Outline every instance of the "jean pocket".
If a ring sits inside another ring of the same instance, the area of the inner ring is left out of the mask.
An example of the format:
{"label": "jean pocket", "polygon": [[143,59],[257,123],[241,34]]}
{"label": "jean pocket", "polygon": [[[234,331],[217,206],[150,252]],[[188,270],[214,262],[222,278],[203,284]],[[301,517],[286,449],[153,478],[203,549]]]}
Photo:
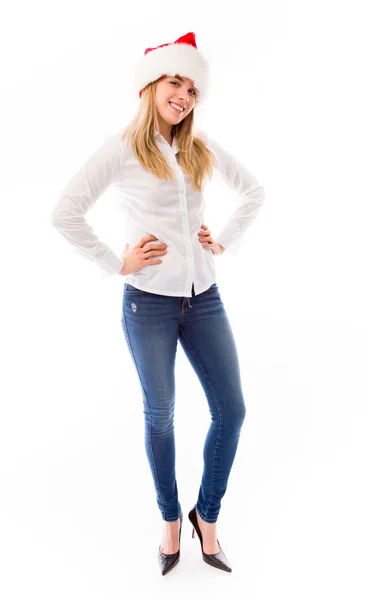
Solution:
{"label": "jean pocket", "polygon": [[129,294],[147,294],[150,293],[143,290],[139,290],[141,289],[135,287],[128,283],[125,283],[124,286],[124,293]]}
{"label": "jean pocket", "polygon": [[206,291],[206,293],[213,292],[218,290],[218,286],[217,283],[213,283]]}

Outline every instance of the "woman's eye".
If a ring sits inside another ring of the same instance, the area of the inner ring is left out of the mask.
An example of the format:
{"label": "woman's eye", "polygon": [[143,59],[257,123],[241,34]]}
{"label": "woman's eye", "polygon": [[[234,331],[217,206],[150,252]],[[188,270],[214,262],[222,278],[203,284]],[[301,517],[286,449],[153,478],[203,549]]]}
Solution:
{"label": "woman's eye", "polygon": [[[178,85],[178,82],[174,81],[172,81],[169,83],[176,84]],[[191,89],[190,92],[191,90],[194,94],[195,95],[196,95],[195,90]]]}

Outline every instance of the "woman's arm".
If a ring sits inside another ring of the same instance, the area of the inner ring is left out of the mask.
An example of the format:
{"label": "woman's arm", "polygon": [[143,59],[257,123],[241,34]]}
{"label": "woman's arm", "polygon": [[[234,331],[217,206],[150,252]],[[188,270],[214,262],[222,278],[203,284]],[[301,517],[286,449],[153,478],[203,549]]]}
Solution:
{"label": "woman's arm", "polygon": [[73,176],[63,190],[51,213],[51,223],[69,243],[73,246],[75,250],[85,258],[94,261],[104,276],[119,274],[124,265],[124,261],[115,254],[112,249],[99,239],[85,219],[85,215],[90,208],[111,184],[122,168],[124,159],[124,150],[118,133],[117,134],[108,136],[100,147],[96,150]]}
{"label": "woman's arm", "polygon": [[256,217],[263,203],[265,197],[264,188],[259,183],[254,175],[230,153],[225,150],[203,130],[200,129],[196,131],[196,135],[201,138],[215,155],[217,159],[217,169],[229,186],[238,194],[240,202],[238,208],[233,212],[228,221],[214,237],[214,240],[234,255],[236,255],[241,245],[244,233],[247,228],[253,221]]}

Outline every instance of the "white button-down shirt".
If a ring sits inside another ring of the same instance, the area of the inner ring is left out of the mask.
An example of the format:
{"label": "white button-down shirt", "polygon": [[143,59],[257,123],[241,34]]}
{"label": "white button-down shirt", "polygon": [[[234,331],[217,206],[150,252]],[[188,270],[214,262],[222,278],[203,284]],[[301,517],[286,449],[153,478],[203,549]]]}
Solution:
{"label": "white button-down shirt", "polygon": [[[177,162],[176,155],[179,150],[174,137],[171,147],[161,134],[155,130],[156,143],[174,172],[175,179],[166,181],[158,178],[143,168],[136,157],[128,140],[120,140],[121,131],[107,137],[103,143],[74,175],[63,190],[51,214],[51,223],[72,245],[76,251],[94,262],[101,270],[102,276],[118,275],[125,262],[111,248],[98,238],[85,218],[87,211],[111,184],[117,190],[125,226],[126,240],[131,248],[143,237],[149,234],[155,235],[156,241],[167,244],[167,254],[161,256],[161,263],[147,265],[131,274],[124,276],[124,281],[144,291],[166,295],[192,297],[192,283],[196,294],[204,293],[216,280],[215,255],[201,245],[198,234],[204,221],[204,194],[193,189],[190,181]],[[264,189],[250,172],[201,129],[195,129],[196,135],[202,139],[217,157],[218,169],[226,182],[239,196],[239,205],[217,235],[211,237],[235,256],[240,246],[245,230],[256,216],[264,200]]]}

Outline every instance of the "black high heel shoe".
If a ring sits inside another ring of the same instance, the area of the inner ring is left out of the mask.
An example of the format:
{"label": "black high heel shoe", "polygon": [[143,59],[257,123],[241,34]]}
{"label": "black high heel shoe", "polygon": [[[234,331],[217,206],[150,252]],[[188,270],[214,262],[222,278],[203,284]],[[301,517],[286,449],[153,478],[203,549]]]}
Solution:
{"label": "black high heel shoe", "polygon": [[[161,552],[159,547],[158,555],[159,563],[162,575],[164,575],[170,571],[180,560],[180,547],[176,553],[170,554],[166,554]],[[181,512],[179,516],[180,517],[179,540],[179,547],[180,545],[181,532],[183,517],[183,513]]]}
{"label": "black high heel shoe", "polygon": [[198,524],[197,516],[196,511],[196,504],[191,510],[188,515],[188,517],[191,522],[193,526],[192,537],[195,537],[195,531],[197,532],[200,541],[202,553],[202,557],[205,562],[210,565],[228,572],[232,571],[227,558],[217,539],[217,542],[220,548],[219,552],[215,554],[206,554],[203,550],[203,543],[202,534]]}

